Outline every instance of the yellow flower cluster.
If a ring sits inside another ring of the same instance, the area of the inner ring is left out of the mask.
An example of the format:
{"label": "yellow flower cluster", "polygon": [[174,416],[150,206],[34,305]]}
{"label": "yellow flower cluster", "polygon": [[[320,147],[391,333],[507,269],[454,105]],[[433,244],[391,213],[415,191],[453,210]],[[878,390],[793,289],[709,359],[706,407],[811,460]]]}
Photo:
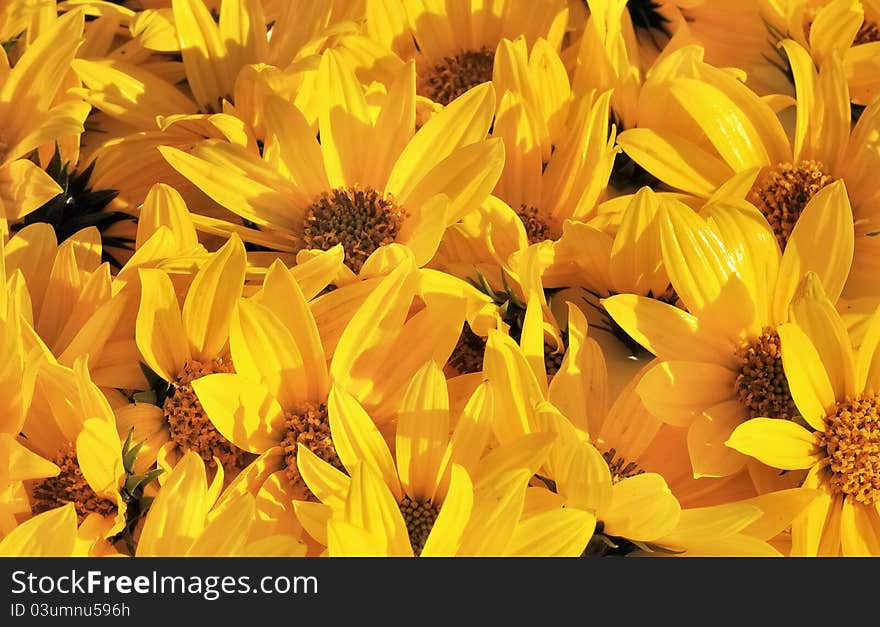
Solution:
{"label": "yellow flower cluster", "polygon": [[0,1],[0,556],[753,556],[880,555],[880,3],[871,0],[125,0]]}

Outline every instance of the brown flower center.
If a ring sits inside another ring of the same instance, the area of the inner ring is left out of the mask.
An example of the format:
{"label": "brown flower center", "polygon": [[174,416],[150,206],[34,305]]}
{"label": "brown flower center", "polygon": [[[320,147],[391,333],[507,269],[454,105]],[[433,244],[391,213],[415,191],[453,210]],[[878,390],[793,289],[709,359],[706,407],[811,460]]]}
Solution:
{"label": "brown flower center", "polygon": [[413,499],[405,495],[398,505],[406,523],[410,541],[415,556],[420,556],[438,516],[440,509],[438,505],[429,500]]}
{"label": "brown flower center", "polygon": [[324,402],[317,405],[307,402],[295,410],[285,412],[284,436],[280,444],[284,452],[285,474],[295,488],[306,493],[308,499],[315,500],[314,496],[308,489],[299,472],[297,464],[297,452],[298,444],[302,444],[320,458],[341,471],[345,470],[335,448],[331,435],[327,407]]}
{"label": "brown flower center", "polygon": [[880,24],[879,24],[865,20],[854,38],[853,45],[858,45],[880,41]]}
{"label": "brown flower center", "polygon": [[389,197],[384,197],[372,188],[349,187],[345,189],[339,188],[323,194],[308,208],[304,221],[303,238],[305,248],[327,250],[341,243],[345,252],[345,264],[355,272],[359,272],[366,259],[379,247],[394,242],[408,213]]}
{"label": "brown flower center", "polygon": [[783,369],[780,340],[775,330],[766,327],[760,336],[744,342],[735,353],[738,362],[735,388],[739,401],[747,410],[750,417],[765,417],[785,419],[792,419],[798,417],[799,413],[791,395],[788,383]]}
{"label": "brown flower center", "polygon": [[807,204],[818,191],[833,181],[832,177],[824,172],[823,164],[810,160],[806,160],[793,165],[789,163],[782,163],[766,170],[758,177],[747,196],[747,200],[756,206],[766,217],[782,249],[784,249],[799,217]]}
{"label": "brown flower center", "polygon": [[206,363],[193,360],[188,360],[176,381],[172,383],[170,395],[166,399],[163,405],[164,416],[168,424],[172,441],[183,450],[191,450],[197,452],[209,468],[216,468],[214,457],[219,459],[225,471],[236,473],[245,468],[256,456],[237,447],[219,433],[205,412],[191,385],[192,381],[210,374],[233,372],[232,364],[227,360],[218,358]]}
{"label": "brown flower center", "polygon": [[820,435],[821,445],[827,449],[832,474],[830,485],[836,493],[846,495],[865,505],[873,505],[880,502],[880,395],[871,392],[837,403],[834,414],[830,418],[824,433]]}
{"label": "brown flower center", "polygon": [[494,60],[494,51],[484,46],[477,50],[465,50],[455,55],[445,57],[439,62],[428,68],[420,78],[418,89],[419,94],[445,106],[473,87],[492,80]]}
{"label": "brown flower center", "polygon": [[74,503],[79,523],[82,523],[87,515],[94,513],[104,516],[114,515],[118,510],[115,502],[96,494],[83,475],[77,457],[75,447],[70,444],[57,453],[54,462],[61,470],[57,476],[45,479],[33,487],[33,499],[32,512],[36,514],[54,509],[70,502]]}
{"label": "brown flower center", "polygon": [[613,484],[616,484],[624,479],[645,473],[645,471],[639,468],[635,462],[629,462],[617,455],[616,448],[610,448],[602,454],[610,470]]}
{"label": "brown flower center", "polygon": [[470,326],[465,322],[456,345],[447,361],[444,369],[448,377],[482,371],[484,355],[486,346],[486,338],[480,336],[473,332]]}
{"label": "brown flower center", "polygon": [[520,218],[524,226],[529,244],[533,244],[542,242],[552,238],[549,226],[539,214],[539,210],[533,206],[522,205],[520,209],[516,212]]}

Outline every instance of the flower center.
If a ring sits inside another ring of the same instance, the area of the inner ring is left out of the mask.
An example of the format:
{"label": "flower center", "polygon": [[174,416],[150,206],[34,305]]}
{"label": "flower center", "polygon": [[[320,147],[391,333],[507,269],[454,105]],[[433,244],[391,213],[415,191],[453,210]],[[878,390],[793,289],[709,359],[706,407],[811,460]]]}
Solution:
{"label": "flower center", "polygon": [[864,505],[872,505],[880,502],[880,395],[872,393],[863,395],[837,403],[834,415],[830,417],[824,433],[820,435],[821,444],[826,448],[832,473],[831,482],[832,490],[839,494],[848,495]]}
{"label": "flower center", "polygon": [[187,361],[181,373],[171,387],[171,391],[163,405],[164,416],[169,426],[171,439],[180,449],[196,451],[210,468],[216,468],[214,457],[219,459],[225,471],[237,472],[243,469],[254,459],[254,455],[240,449],[219,433],[206,414],[191,385],[192,381],[210,374],[233,372],[232,364],[220,357],[207,363],[191,360]]}
{"label": "flower center", "polygon": [[880,24],[879,24],[865,20],[854,38],[853,45],[858,45],[880,41]]}
{"label": "flower center", "polygon": [[629,462],[617,455],[616,448],[610,448],[602,454],[610,470],[613,484],[616,484],[624,479],[645,473],[645,471],[639,468],[635,462]]}
{"label": "flower center", "polygon": [[308,499],[315,500],[314,496],[308,489],[299,472],[297,464],[297,452],[298,444],[302,444],[320,458],[341,471],[345,470],[335,448],[331,435],[326,403],[314,404],[306,402],[296,410],[285,412],[285,422],[281,444],[284,452],[285,474],[294,486],[307,494]]}
{"label": "flower center", "polygon": [[105,517],[117,513],[117,506],[115,502],[97,495],[84,477],[77,459],[75,448],[71,443],[56,454],[54,462],[61,470],[57,476],[45,479],[34,486],[32,512],[36,514],[54,509],[70,502],[74,503],[79,522],[81,524],[87,515],[95,513]]}
{"label": "flower center", "polygon": [[398,505],[406,523],[409,537],[415,556],[420,556],[439,513],[439,507],[430,500],[413,499],[405,495]]}
{"label": "flower center", "polygon": [[454,376],[482,371],[486,342],[485,338],[474,333],[469,325],[465,322],[456,345],[446,363],[447,376]]}
{"label": "flower center", "polygon": [[389,197],[384,197],[372,188],[349,187],[345,189],[339,188],[323,194],[308,208],[304,221],[303,240],[306,248],[328,250],[338,244],[342,244],[345,252],[345,264],[356,273],[367,259],[378,247],[394,242],[408,213]]}
{"label": "flower center", "polygon": [[832,177],[824,172],[823,164],[810,160],[806,160],[793,165],[789,163],[783,163],[764,171],[757,179],[747,196],[747,200],[756,206],[766,217],[783,251],[799,217],[806,205],[818,191],[833,181]]}
{"label": "flower center", "polygon": [[790,392],[789,386],[783,369],[780,340],[775,330],[766,327],[761,335],[742,344],[735,353],[738,364],[735,388],[739,401],[747,410],[750,417],[765,417],[785,419],[792,419],[798,417],[799,413]]}
{"label": "flower center", "polygon": [[464,50],[453,56],[447,56],[426,70],[420,78],[418,93],[444,106],[473,87],[492,80],[494,60],[494,51],[484,46],[477,50]]}
{"label": "flower center", "polygon": [[520,218],[524,226],[529,244],[534,244],[542,242],[552,238],[550,232],[550,227],[539,215],[538,209],[532,206],[522,205],[520,209],[516,213]]}

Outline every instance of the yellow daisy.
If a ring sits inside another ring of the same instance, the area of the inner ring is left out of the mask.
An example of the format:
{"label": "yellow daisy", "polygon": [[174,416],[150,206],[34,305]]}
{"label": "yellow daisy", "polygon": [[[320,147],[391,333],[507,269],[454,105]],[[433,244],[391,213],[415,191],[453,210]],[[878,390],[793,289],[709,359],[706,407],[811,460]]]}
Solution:
{"label": "yellow daisy", "polygon": [[794,320],[779,327],[783,365],[804,424],[758,417],[739,425],[730,435],[727,445],[774,468],[806,472],[803,488],[820,490],[820,495],[807,510],[794,521],[792,532],[792,555],[880,556],[880,476],[877,471],[877,450],[880,440],[878,410],[878,339],[880,335],[880,309],[873,316],[864,340],[857,352],[852,349],[841,319],[824,293],[818,276],[811,274],[806,277],[792,306]]}
{"label": "yellow daisy", "polygon": [[[401,399],[406,383],[426,360],[444,359],[450,352],[462,320],[454,314],[459,303],[426,297],[427,306],[414,305],[421,276],[410,260],[381,279],[364,282],[370,290],[333,344],[333,352],[328,364],[328,336],[321,337],[314,316],[291,273],[277,261],[269,270],[262,290],[250,299],[240,299],[233,313],[230,335],[231,354],[236,373],[214,374],[193,381],[194,392],[217,431],[244,450],[267,458],[273,472],[278,472],[288,493],[302,499],[309,493],[296,464],[302,445],[332,465],[340,467],[340,457],[329,426],[335,414],[348,415],[354,412],[340,399],[357,399],[379,423],[388,423]],[[331,380],[336,384],[337,393],[330,392]]]}
{"label": "yellow daisy", "polygon": [[507,0],[487,5],[476,0],[410,0],[400,3],[381,0],[367,0],[365,14],[365,33],[405,61],[415,60],[417,69],[417,92],[437,104],[445,106],[475,86],[493,80],[496,50],[502,39],[514,40],[523,35],[526,46],[531,46],[541,37],[549,41],[554,49],[559,50],[568,16],[565,0],[542,0],[525,3]]}
{"label": "yellow daisy", "polygon": [[809,52],[816,64],[821,66],[825,59],[836,54],[842,59],[851,98],[854,104],[864,106],[870,103],[880,91],[876,60],[880,50],[880,7],[870,0],[863,2],[856,0],[784,0],[773,2],[761,2],[761,9],[769,31],[777,39],[788,37],[797,42]]}
{"label": "yellow daisy", "polygon": [[[789,306],[801,277],[810,269],[816,272],[834,302],[842,290],[852,258],[853,234],[850,209],[842,181],[834,183],[817,193],[804,210],[782,254],[764,217],[749,203],[711,203],[705,210],[707,221],[679,202],[666,202],[660,218],[661,241],[666,271],[686,310],[642,296],[617,294],[601,302],[619,327],[662,360],[643,377],[637,389],[648,409],[665,422],[688,428],[688,446],[695,476],[726,476],[740,471],[747,459],[722,444],[742,421],[757,416],[786,420],[800,419],[781,367],[777,326],[789,320]],[[778,481],[797,481],[796,474],[780,478],[763,466],[748,464],[760,493]]]}
{"label": "yellow daisy", "polygon": [[127,477],[119,438],[109,403],[98,387],[90,381],[85,359],[78,359],[72,369],[43,360],[36,382],[34,402],[22,430],[22,443],[45,459],[51,459],[60,470],[57,476],[29,482],[32,512],[36,514],[73,503],[80,524],[86,524],[93,534],[95,542],[118,535],[126,526],[127,504],[123,497],[123,488]]}
{"label": "yellow daisy", "polygon": [[417,265],[424,265],[434,254],[444,229],[485,198],[497,181],[503,162],[503,147],[497,139],[484,140],[494,112],[494,94],[490,84],[473,89],[413,135],[415,108],[414,65],[405,66],[387,95],[378,117],[373,121],[361,87],[351,69],[330,49],[322,57],[319,73],[320,92],[325,99],[319,123],[320,145],[300,111],[280,98],[268,99],[265,112],[269,138],[261,157],[229,142],[209,140],[196,145],[189,153],[168,146],[160,150],[172,166],[220,204],[256,225],[257,229],[274,233],[287,242],[279,250],[328,249],[340,242],[344,247],[346,265],[357,274],[376,251],[381,251],[375,264],[391,267],[400,261],[386,245],[396,241],[414,251]]}
{"label": "yellow daisy", "polygon": [[790,142],[776,113],[792,102],[786,98],[761,99],[728,72],[703,63],[701,49],[689,46],[669,55],[654,72],[650,90],[643,89],[639,113],[639,127],[621,132],[617,141],[631,158],[670,187],[707,199],[723,186],[727,195],[747,198],[767,217],[781,246],[785,247],[802,210],[813,195],[835,180],[844,180],[852,205],[856,228],[855,260],[845,295],[852,298],[873,294],[875,283],[878,239],[869,235],[880,225],[875,210],[877,193],[872,174],[879,160],[871,138],[877,127],[880,102],[868,108],[851,130],[849,96],[843,67],[838,57],[831,55],[817,71],[807,51],[791,39],[780,42],[792,67],[798,99],[794,137]]}
{"label": "yellow daisy", "polygon": [[[579,309],[569,304],[569,346],[561,366],[543,395],[541,389],[547,375],[509,338],[498,333],[491,334],[487,348],[485,374],[493,389],[497,415],[495,433],[502,442],[512,434],[524,431],[556,433],[557,437],[546,461],[538,471],[534,497],[537,510],[554,509],[562,505],[594,514],[598,523],[586,548],[586,555],[627,554],[634,551],[692,551],[696,554],[779,555],[767,542],[779,534],[815,495],[799,489],[756,499],[750,485],[744,492],[735,480],[697,479],[679,471],[688,458],[674,457],[676,438],[659,437],[663,426],[646,409],[635,392],[639,377],[634,377],[616,398],[610,399],[604,357],[597,343],[587,335],[587,321]],[[722,529],[711,524],[713,513],[724,511],[730,525]],[[681,494],[690,507],[684,508],[677,495]],[[541,493],[550,487],[553,495]],[[667,483],[667,475],[676,483]]]}
{"label": "yellow daisy", "polygon": [[198,270],[187,289],[181,310],[174,284],[166,272],[157,268],[138,268],[141,294],[135,330],[136,341],[144,362],[155,374],[156,395],[151,402],[137,403],[116,413],[122,433],[134,426],[136,440],[147,440],[144,451],[154,460],[158,455],[164,465],[173,467],[186,449],[198,452],[209,467],[216,469],[216,459],[220,461],[228,476],[234,476],[254,458],[238,448],[213,428],[192,388],[192,381],[215,372],[231,372],[233,367],[229,357],[229,329],[234,306],[241,293],[245,275],[246,257],[241,240],[234,236]]}

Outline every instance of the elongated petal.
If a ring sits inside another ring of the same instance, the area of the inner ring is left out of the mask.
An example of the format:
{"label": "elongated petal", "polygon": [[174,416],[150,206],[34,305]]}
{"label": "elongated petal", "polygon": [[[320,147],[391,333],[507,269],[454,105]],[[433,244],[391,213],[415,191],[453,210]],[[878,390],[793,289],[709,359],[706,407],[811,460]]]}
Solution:
{"label": "elongated petal", "polygon": [[817,431],[824,431],[825,418],[832,409],[836,400],[831,382],[825,370],[821,357],[806,334],[796,324],[789,323],[778,326],[777,331],[780,338],[783,366],[793,400],[804,419]]}
{"label": "elongated petal", "polygon": [[702,197],[708,197],[726,180],[733,174],[733,170],[721,160],[702,148],[682,137],[655,129],[641,128],[633,128],[625,131],[618,136],[617,142],[630,157],[647,171],[671,186]]}
{"label": "elongated petal", "polygon": [[857,355],[856,389],[863,390],[868,393],[880,391],[880,307],[871,316]]}
{"label": "elongated petal", "polygon": [[439,514],[431,530],[421,554],[422,557],[432,557],[455,556],[461,543],[461,536],[469,521],[473,506],[473,487],[469,475],[463,467],[456,464],[452,466],[450,485]]}
{"label": "elongated petal", "polygon": [[858,503],[854,503],[848,498],[844,498],[840,521],[840,533],[842,553],[844,557],[874,557],[880,555],[880,516],[874,506]]}
{"label": "elongated petal", "polygon": [[219,356],[228,342],[230,321],[234,306],[240,295],[245,273],[246,261],[244,246],[237,236],[233,235],[212,257],[197,274],[191,285],[183,307],[182,318],[192,354],[195,359],[205,361]]}
{"label": "elongated petal", "polygon": [[77,530],[77,518],[74,503],[69,503],[65,505],[40,514],[19,525],[0,541],[0,556],[9,557],[69,557],[73,555]]}
{"label": "elongated petal", "polygon": [[396,499],[381,476],[374,471],[372,466],[364,464],[356,464],[352,472],[351,484],[345,506],[345,520],[379,537],[384,538],[389,555],[404,557],[412,556],[413,552],[408,535],[407,528]]}
{"label": "elongated petal", "polygon": [[796,423],[786,420],[766,418],[754,418],[737,427],[727,441],[727,445],[746,455],[754,457],[760,461],[776,468],[794,470],[810,468],[824,456],[824,450],[820,450],[817,436]]}
{"label": "elongated petal", "polygon": [[437,364],[431,361],[416,373],[405,393],[398,417],[395,450],[402,488],[411,498],[433,499],[443,470],[442,465],[449,437],[449,403],[445,377]]}
{"label": "elongated petal", "polygon": [[815,272],[829,300],[833,303],[837,302],[849,274],[854,252],[854,232],[852,211],[844,182],[840,179],[817,192],[804,209],[796,224],[783,254],[774,301],[774,318],[780,322],[786,319],[789,305],[804,275],[810,271]]}
{"label": "elongated petal", "polygon": [[518,525],[510,541],[509,555],[521,557],[580,557],[595,529],[596,518],[592,513],[576,509],[560,508],[535,515],[530,517]]}
{"label": "elongated petal", "polygon": [[149,367],[167,381],[174,381],[183,370],[185,364],[191,357],[188,343],[176,294],[168,275],[158,269],[140,269],[139,273],[141,285],[141,300],[137,315],[136,334],[137,343],[143,357]]}
{"label": "elongated petal", "polygon": [[341,461],[350,472],[358,464],[368,465],[385,481],[396,498],[401,498],[402,494],[397,470],[387,444],[373,421],[356,399],[342,388],[335,385],[331,390],[328,405],[328,411],[333,442]]}
{"label": "elongated petal", "polygon": [[204,3],[185,0],[172,0],[172,7],[181,53],[189,82],[196,100],[202,109],[211,112],[219,112],[221,98],[231,99],[233,77],[228,69],[226,61],[227,55],[226,45],[220,35],[218,27]]}

